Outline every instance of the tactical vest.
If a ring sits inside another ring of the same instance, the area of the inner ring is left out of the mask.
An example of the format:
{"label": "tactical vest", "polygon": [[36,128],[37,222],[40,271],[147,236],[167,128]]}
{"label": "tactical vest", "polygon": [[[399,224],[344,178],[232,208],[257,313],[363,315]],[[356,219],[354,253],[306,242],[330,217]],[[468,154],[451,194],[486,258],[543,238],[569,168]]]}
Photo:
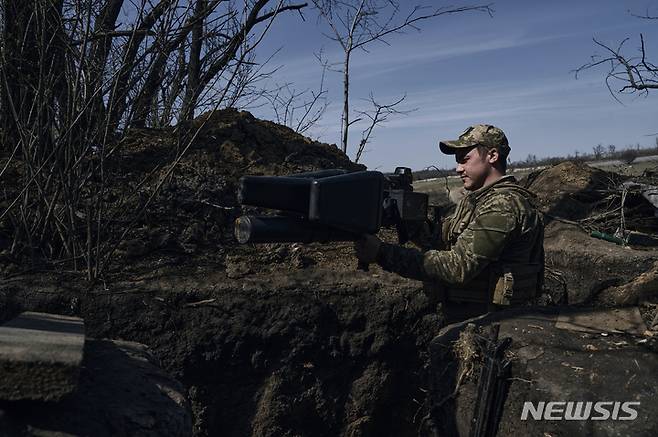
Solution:
{"label": "tactical vest", "polygon": [[534,194],[512,182],[513,177],[505,177],[504,179],[481,191],[472,193],[464,198],[459,204],[453,216],[443,224],[443,239],[447,249],[451,248],[473,219],[478,204],[493,190],[497,192],[512,192],[522,196],[527,201],[531,214],[536,214],[538,228],[531,241],[527,241],[530,260],[522,263],[501,259],[493,262],[472,280],[464,284],[444,284],[432,283],[433,289],[430,293],[435,293],[440,300],[451,302],[491,303],[498,305],[518,305],[530,302],[542,289],[544,264],[543,243],[543,225],[540,214],[534,204]]}

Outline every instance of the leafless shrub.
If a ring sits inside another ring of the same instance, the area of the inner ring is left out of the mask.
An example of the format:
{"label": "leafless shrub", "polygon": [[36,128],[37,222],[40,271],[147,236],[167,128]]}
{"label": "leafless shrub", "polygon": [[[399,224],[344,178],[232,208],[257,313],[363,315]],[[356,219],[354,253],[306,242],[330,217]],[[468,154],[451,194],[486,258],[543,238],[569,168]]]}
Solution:
{"label": "leafless shrub", "polygon": [[305,133],[319,121],[325,112],[328,106],[327,93],[325,86],[325,78],[328,67],[328,65],[321,52],[315,55],[321,66],[321,72],[320,81],[317,89],[308,89],[300,91],[296,90],[292,84],[288,83],[277,87],[275,90],[264,93],[263,96],[268,102],[274,114],[276,123],[288,126],[296,132],[301,134]]}
{"label": "leafless shrub", "polygon": [[[198,110],[226,107],[254,98],[255,83],[266,74],[254,60],[254,49],[262,40],[276,17],[282,12],[299,10],[306,5],[280,0],[249,0],[228,2],[220,0],[100,1],[78,0],[0,0],[0,112],[1,176],[6,177],[10,168],[19,180],[11,183],[15,191],[5,189],[0,204],[0,226],[12,230],[13,240],[7,250],[15,254],[30,254],[35,263],[41,260],[71,265],[75,270],[85,271],[90,281],[102,275],[118,242],[107,230],[109,202],[106,163],[127,128],[156,127],[192,119]],[[171,172],[194,137],[195,132],[180,132],[178,152],[167,174]],[[125,210],[131,225],[143,211]],[[124,238],[129,229],[124,229],[119,238]]]}

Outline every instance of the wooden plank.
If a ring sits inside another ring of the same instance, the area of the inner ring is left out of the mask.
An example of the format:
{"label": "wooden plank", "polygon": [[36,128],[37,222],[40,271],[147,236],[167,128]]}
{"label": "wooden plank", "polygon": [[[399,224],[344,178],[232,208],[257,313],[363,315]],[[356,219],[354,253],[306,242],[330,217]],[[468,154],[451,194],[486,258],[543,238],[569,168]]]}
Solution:
{"label": "wooden plank", "polygon": [[85,337],[83,320],[79,318],[45,313],[25,312],[0,327],[0,400],[57,400],[72,392],[76,387],[83,355]]}
{"label": "wooden plank", "polygon": [[625,308],[603,309],[593,309],[587,312],[583,311],[577,312],[572,310],[561,312],[556,323],[556,328],[574,331],[593,333],[626,333],[630,334],[641,335],[645,332],[647,328],[641,316],[637,307],[627,307]]}

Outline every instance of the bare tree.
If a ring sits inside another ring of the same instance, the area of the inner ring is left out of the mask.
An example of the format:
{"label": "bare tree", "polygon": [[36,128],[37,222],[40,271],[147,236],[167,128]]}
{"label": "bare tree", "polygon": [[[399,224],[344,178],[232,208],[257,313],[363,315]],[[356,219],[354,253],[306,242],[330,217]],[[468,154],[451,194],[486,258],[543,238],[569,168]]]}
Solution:
{"label": "bare tree", "polygon": [[400,33],[408,29],[420,30],[417,26],[421,22],[439,16],[471,11],[486,12],[491,15],[492,11],[489,5],[475,6],[429,8],[418,5],[412,7],[407,13],[403,12],[402,3],[396,0],[311,0],[321,18],[329,25],[330,33],[325,35],[331,40],[339,44],[343,52],[343,57],[341,71],[343,78],[343,106],[341,120],[341,148],[346,154],[348,149],[349,130],[354,121],[350,119],[350,64],[354,53],[358,50],[367,51],[367,47],[376,42],[384,44],[389,44],[388,40],[392,35]]}
{"label": "bare tree", "polygon": [[[168,60],[182,44],[190,44],[190,61],[188,65],[188,81],[184,99],[182,102],[181,119],[189,119],[193,114],[193,108],[196,108],[198,100],[207,88],[223,78],[230,83],[221,85],[222,90],[231,85],[236,76],[235,71],[242,68],[248,56],[262,40],[262,36],[250,36],[258,24],[268,22],[282,12],[302,9],[307,4],[289,4],[281,0],[274,2],[272,10],[264,10],[271,0],[257,0],[253,2],[245,2],[248,8],[244,12],[222,0],[196,0],[194,9],[173,32],[169,31],[162,35],[163,42],[159,44],[153,58],[143,85],[138,92],[130,122],[140,127],[146,124],[149,111],[157,97],[157,92],[165,71]],[[202,44],[206,39],[201,27],[209,22],[221,24],[218,28],[212,28],[208,35],[219,39],[205,51],[203,60],[200,59]],[[228,8],[220,11],[219,6]],[[200,70],[202,63],[204,68]]]}
{"label": "bare tree", "polygon": [[608,156],[613,157],[614,157],[616,149],[616,146],[613,144],[609,144],[607,148],[608,148]]}
{"label": "bare tree", "polygon": [[[647,59],[647,50],[644,35],[640,34],[639,39],[640,45],[635,54],[628,52],[625,47],[630,38],[626,38],[615,46],[604,43],[594,38],[593,42],[603,50],[603,54],[596,54],[592,56],[590,61],[575,70],[576,78],[583,71],[607,65],[607,70],[605,82],[612,96],[619,101],[615,93],[647,95],[651,89],[658,89],[658,66]],[[658,16],[652,15],[647,11],[645,15],[633,15],[645,20],[658,20]]]}
{"label": "bare tree", "polygon": [[603,145],[602,144],[598,144],[598,145],[593,147],[593,151],[594,159],[597,160],[601,159],[601,158],[603,155],[605,150]]}

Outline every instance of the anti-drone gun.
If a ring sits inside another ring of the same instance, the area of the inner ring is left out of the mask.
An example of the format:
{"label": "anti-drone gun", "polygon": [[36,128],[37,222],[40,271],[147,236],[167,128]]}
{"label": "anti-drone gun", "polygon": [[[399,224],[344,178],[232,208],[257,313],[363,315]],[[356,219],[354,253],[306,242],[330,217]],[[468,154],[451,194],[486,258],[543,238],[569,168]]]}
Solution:
{"label": "anti-drone gun", "polygon": [[235,236],[239,243],[271,243],[298,242],[302,243],[358,240],[364,234],[376,234],[382,226],[396,226],[399,242],[403,245],[409,238],[409,229],[420,225],[427,220],[428,194],[413,192],[411,169],[398,166],[393,175],[385,175],[377,171],[364,171],[348,173],[344,170],[337,169],[283,176],[244,176],[240,181],[238,200],[243,205],[278,210],[279,215],[247,215],[239,217],[235,222]]}

